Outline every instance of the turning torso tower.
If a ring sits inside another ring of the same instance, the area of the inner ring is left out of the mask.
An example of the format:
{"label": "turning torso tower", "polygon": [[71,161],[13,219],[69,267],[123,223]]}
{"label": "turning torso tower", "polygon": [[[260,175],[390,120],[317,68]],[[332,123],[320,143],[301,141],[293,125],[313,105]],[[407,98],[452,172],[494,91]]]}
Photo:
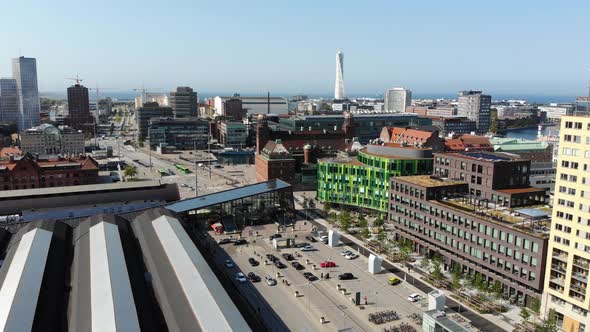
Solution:
{"label": "turning torso tower", "polygon": [[337,99],[344,99],[345,97],[344,91],[343,72],[343,53],[339,50],[336,55],[336,72],[335,89],[334,98]]}

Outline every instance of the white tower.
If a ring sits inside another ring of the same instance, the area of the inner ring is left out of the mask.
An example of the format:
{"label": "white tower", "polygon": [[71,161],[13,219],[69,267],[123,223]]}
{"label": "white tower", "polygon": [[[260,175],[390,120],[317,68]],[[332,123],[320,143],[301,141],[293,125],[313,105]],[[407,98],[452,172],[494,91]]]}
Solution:
{"label": "white tower", "polygon": [[343,53],[340,51],[338,51],[336,57],[336,72],[335,89],[334,98],[337,99],[344,99],[345,97],[344,91],[343,72]]}

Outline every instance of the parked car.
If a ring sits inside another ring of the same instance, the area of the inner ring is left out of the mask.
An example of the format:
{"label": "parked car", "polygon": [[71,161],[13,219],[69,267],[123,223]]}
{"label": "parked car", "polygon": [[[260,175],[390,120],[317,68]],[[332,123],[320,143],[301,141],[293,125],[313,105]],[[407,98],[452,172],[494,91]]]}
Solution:
{"label": "parked car", "polygon": [[236,280],[240,282],[241,283],[245,283],[248,279],[242,272],[238,272],[237,274],[236,272]]}
{"label": "parked car", "polygon": [[249,264],[252,266],[258,266],[259,264],[259,262],[254,258],[252,257],[248,259]]}
{"label": "parked car", "polygon": [[265,279],[266,283],[270,286],[273,286],[277,284],[277,281],[271,277],[270,276],[266,276]]}
{"label": "parked car", "polygon": [[290,261],[294,260],[294,256],[292,254],[286,253],[284,253],[281,255],[285,260]]}
{"label": "parked car", "polygon": [[352,253],[345,256],[345,258],[349,260],[355,259],[358,258],[358,255],[354,253]]}
{"label": "parked car", "polygon": [[274,264],[277,268],[282,269],[286,268],[287,266],[279,260],[278,260],[274,262]]}
{"label": "parked car", "polygon": [[282,238],[282,235],[277,233],[278,234],[274,234],[269,237],[269,238],[271,241],[276,238]]}
{"label": "parked car", "polygon": [[344,274],[340,274],[338,277],[339,280],[349,280],[354,279],[354,275],[351,273],[342,273]]}
{"label": "parked car", "polygon": [[343,251],[340,253],[342,256],[346,256],[353,253],[354,252],[352,252],[349,250],[344,250],[346,251]]}
{"label": "parked car", "polygon": [[248,275],[247,274],[249,280],[254,283],[262,281],[261,280],[261,278],[253,272],[249,272]]}
{"label": "parked car", "polygon": [[225,264],[226,268],[233,268],[235,266],[233,262],[230,260],[225,260]]}
{"label": "parked car", "polygon": [[396,285],[401,283],[401,279],[400,279],[396,277],[390,277],[388,281],[389,285]]}
{"label": "parked car", "polygon": [[309,246],[306,246],[302,248],[301,247],[301,251],[311,251],[315,250],[312,246],[308,245]]}
{"label": "parked car", "polygon": [[187,187],[189,186],[185,183],[183,183],[182,182],[181,187]]}
{"label": "parked car", "polygon": [[266,257],[269,260],[274,263],[275,262],[279,260],[278,257],[275,256],[271,254],[267,254]]}
{"label": "parked car", "polygon": [[294,262],[291,262],[292,267],[296,269],[297,270],[302,270],[306,268],[303,265],[296,261],[292,261]]}
{"label": "parked car", "polygon": [[222,238],[224,239],[220,239],[216,242],[221,245],[223,244],[227,244],[232,242],[232,240],[228,238]]}
{"label": "parked car", "polygon": [[318,280],[318,278],[310,272],[304,272],[303,275],[308,281],[313,281]]}
{"label": "parked car", "polygon": [[243,245],[248,243],[248,241],[244,239],[239,239],[235,241],[234,244],[234,245],[238,246],[236,245]]}
{"label": "parked car", "polygon": [[313,237],[308,235],[308,236],[305,237],[305,239],[313,243],[318,241]]}
{"label": "parked car", "polygon": [[422,299],[421,295],[414,293],[412,294],[410,294],[407,299],[408,299],[408,301],[412,302],[416,302],[421,300]]}
{"label": "parked car", "polygon": [[324,242],[322,243],[326,244],[330,241],[329,240],[328,236],[325,235],[320,237],[321,242]]}
{"label": "parked car", "polygon": [[336,267],[336,263],[332,261],[324,261],[320,263],[320,267],[325,268]]}

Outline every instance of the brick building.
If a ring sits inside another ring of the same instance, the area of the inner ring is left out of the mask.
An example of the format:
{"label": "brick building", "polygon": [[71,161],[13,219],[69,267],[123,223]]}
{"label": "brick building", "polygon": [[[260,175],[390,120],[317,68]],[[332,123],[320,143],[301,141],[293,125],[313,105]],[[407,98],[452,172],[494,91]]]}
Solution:
{"label": "brick building", "polygon": [[380,137],[379,135],[380,140],[386,143],[396,143],[409,145],[413,145],[419,147],[426,147],[431,148],[435,152],[442,152],[444,149],[444,145],[443,141],[439,136],[439,131],[428,131],[399,127],[384,127],[381,132]]}
{"label": "brick building", "polygon": [[295,160],[289,151],[285,147],[280,139],[268,142],[265,146],[256,156],[255,165],[256,163],[256,178],[259,182],[272,180],[273,179],[280,179],[288,183],[292,183],[295,175]]}
{"label": "brick building", "polygon": [[462,135],[454,135],[451,137],[446,137],[444,143],[445,147],[445,151],[450,152],[464,152],[468,151],[470,152],[481,151],[494,152],[494,146],[490,142],[490,141],[487,137],[467,134]]}
{"label": "brick building", "polygon": [[12,158],[10,160],[0,161],[0,191],[52,187],[94,184],[98,182],[99,174],[99,167],[97,162],[91,157],[82,156],[71,158],[37,159],[30,154],[25,154],[22,158],[18,159]]}
{"label": "brick building", "polygon": [[545,189],[529,187],[531,160],[520,159],[508,154],[481,152],[464,152],[462,153],[443,153],[434,155],[434,175],[468,183],[469,187],[469,194],[479,200],[483,200],[503,206],[512,207],[530,205],[536,203],[542,205],[545,201]]}

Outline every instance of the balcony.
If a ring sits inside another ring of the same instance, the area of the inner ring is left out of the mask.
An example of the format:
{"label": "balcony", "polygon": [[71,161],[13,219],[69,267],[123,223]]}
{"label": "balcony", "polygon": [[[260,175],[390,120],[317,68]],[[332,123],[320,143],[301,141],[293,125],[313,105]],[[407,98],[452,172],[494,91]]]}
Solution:
{"label": "balcony", "polygon": [[586,283],[588,282],[588,274],[572,272],[572,278],[576,278],[575,279],[583,282]]}
{"label": "balcony", "polygon": [[567,254],[555,254],[555,253],[551,256],[554,258],[563,261],[561,262],[566,262],[567,264]]}
{"label": "balcony", "polygon": [[565,266],[561,265],[553,264],[551,266],[551,270],[562,274],[566,274],[566,271]]}
{"label": "balcony", "polygon": [[573,263],[575,266],[585,270],[587,270],[589,269],[589,265],[588,261],[579,259],[574,259]]}

